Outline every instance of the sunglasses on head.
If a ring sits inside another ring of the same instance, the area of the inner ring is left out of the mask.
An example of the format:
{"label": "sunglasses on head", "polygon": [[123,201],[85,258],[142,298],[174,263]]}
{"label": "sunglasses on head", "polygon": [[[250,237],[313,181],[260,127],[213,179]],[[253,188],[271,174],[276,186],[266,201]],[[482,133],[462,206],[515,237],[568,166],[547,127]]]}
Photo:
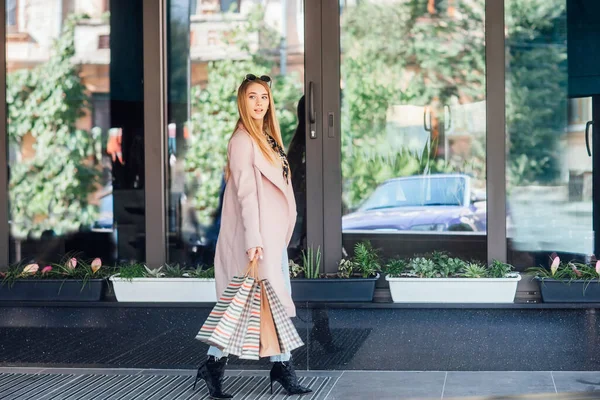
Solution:
{"label": "sunglasses on head", "polygon": [[259,77],[253,74],[247,74],[245,77],[244,81],[251,81],[260,80],[266,83],[268,83],[269,87],[271,87],[271,81],[272,81],[270,77],[266,75],[263,75]]}

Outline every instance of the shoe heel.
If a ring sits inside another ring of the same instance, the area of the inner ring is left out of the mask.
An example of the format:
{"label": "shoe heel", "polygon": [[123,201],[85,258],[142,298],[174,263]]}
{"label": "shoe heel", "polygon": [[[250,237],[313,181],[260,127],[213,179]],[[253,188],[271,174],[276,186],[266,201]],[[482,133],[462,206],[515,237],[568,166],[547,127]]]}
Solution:
{"label": "shoe heel", "polygon": [[195,380],[193,386],[193,390],[195,391],[197,383],[200,378],[201,374],[201,370],[200,368],[202,367],[199,367],[197,372]]}

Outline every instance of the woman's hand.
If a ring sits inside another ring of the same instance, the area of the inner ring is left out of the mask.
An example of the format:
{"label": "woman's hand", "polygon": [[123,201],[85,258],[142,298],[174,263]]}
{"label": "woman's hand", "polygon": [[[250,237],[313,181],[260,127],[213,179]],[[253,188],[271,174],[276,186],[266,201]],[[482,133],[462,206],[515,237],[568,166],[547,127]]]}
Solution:
{"label": "woman's hand", "polygon": [[256,258],[257,259],[262,259],[263,257],[263,248],[261,247],[255,247],[247,250],[247,254],[248,256],[250,261],[252,261]]}

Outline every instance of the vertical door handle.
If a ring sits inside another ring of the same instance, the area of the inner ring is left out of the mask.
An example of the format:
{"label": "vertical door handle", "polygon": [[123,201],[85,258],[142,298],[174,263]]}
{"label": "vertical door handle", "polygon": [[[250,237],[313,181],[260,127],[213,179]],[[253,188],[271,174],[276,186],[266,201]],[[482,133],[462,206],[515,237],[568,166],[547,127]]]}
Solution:
{"label": "vertical door handle", "polygon": [[[430,110],[428,106],[426,106],[425,108],[424,106],[423,117],[423,122],[424,130],[428,132],[431,132],[431,114]],[[429,112],[429,126],[428,128],[427,122],[428,110]]]}
{"label": "vertical door handle", "polygon": [[310,135],[310,139],[317,139],[316,128],[316,117],[314,101],[314,82],[310,81],[309,84],[309,97],[308,95],[309,103],[309,107],[308,109],[309,113]]}
{"label": "vertical door handle", "polygon": [[586,124],[585,133],[585,137],[586,147],[588,155],[589,156],[591,157],[591,152],[589,140],[589,129],[594,123],[594,121],[588,121]]}

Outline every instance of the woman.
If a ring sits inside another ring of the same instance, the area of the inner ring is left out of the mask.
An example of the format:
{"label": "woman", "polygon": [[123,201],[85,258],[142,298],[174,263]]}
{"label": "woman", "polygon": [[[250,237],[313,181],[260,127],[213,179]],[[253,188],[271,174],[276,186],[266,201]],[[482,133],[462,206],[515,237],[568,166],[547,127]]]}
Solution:
{"label": "woman", "polygon": [[[216,246],[215,265],[215,275],[218,295],[223,293],[232,277],[241,275],[246,271],[249,261],[259,258],[259,278],[268,280],[291,318],[297,314],[291,296],[287,250],[296,219],[296,207],[291,183],[289,166],[283,147],[268,76],[258,77],[248,74],[238,89],[237,100],[239,119],[228,146],[228,161],[226,169],[226,184],[223,200],[220,231]],[[216,347],[209,347],[208,360],[199,368],[197,378],[205,379],[211,398],[226,399],[233,397],[222,391],[222,381],[228,356]],[[288,353],[270,357],[273,364],[270,374],[271,388],[274,381],[279,382],[289,394],[302,394],[312,392],[307,388],[300,386]]]}

